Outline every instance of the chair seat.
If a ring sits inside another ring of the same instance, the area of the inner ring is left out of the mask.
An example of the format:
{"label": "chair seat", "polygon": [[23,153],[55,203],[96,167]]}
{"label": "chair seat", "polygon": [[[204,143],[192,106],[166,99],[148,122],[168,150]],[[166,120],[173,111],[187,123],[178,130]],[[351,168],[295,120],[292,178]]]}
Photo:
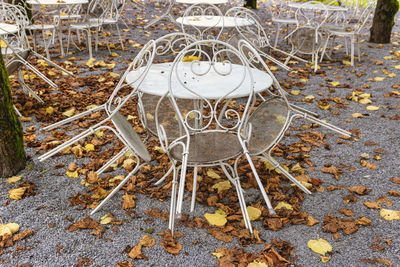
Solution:
{"label": "chair seat", "polygon": [[343,28],[339,29],[327,29],[330,34],[338,35],[340,36],[351,35],[355,34],[355,32],[349,29],[346,29]]}
{"label": "chair seat", "polygon": [[117,111],[112,117],[112,121],[121,134],[124,138],[128,144],[142,159],[146,161],[150,161],[151,157],[146,147],[139,136],[135,131],[129,122],[122,114]]}
{"label": "chair seat", "polygon": [[[19,67],[23,65],[23,61],[22,61],[17,57],[15,55],[15,57],[9,60],[9,62],[7,62],[6,66],[8,74],[9,75],[13,74],[13,73],[19,69]],[[22,51],[18,53],[21,58],[26,61],[28,58],[30,54],[30,50],[28,49],[24,51]]]}
{"label": "chair seat", "polygon": [[[204,164],[230,159],[235,157],[239,155],[242,151],[242,147],[235,133],[224,132],[214,131],[209,132],[197,133],[190,135],[189,151],[188,162],[189,164],[193,163]],[[170,149],[170,153],[173,159],[180,161],[182,160],[182,146],[178,145]],[[186,137],[182,137],[179,141],[186,143]]]}
{"label": "chair seat", "polygon": [[86,22],[74,23],[69,26],[76,29],[85,29],[95,27],[99,27],[103,24],[96,19],[92,19],[94,20],[90,20],[90,22]]}
{"label": "chair seat", "polygon": [[117,20],[113,19],[104,19],[103,22],[103,24],[114,24],[118,22]]}

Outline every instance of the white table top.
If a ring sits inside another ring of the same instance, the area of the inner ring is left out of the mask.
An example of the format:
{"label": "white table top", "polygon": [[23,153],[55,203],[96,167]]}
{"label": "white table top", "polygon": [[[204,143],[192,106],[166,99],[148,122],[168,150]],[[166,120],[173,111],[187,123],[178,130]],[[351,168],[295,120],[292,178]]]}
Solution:
{"label": "white table top", "polygon": [[[243,66],[233,64],[231,73],[225,77],[218,74],[212,69],[204,76],[193,75],[191,69],[192,62],[183,62],[178,64],[178,72],[181,73],[180,78],[181,79],[188,74],[185,81],[187,87],[194,91],[198,88],[197,91],[201,90],[202,96],[208,99],[218,99],[226,95],[242,81],[243,77]],[[148,94],[162,96],[168,91],[168,76],[173,63],[161,63],[159,64],[153,64],[144,80],[140,85],[138,89],[142,92]],[[272,78],[266,73],[260,70],[251,68],[254,84],[254,92],[259,93],[269,88],[272,84]],[[182,86],[177,80],[175,70],[172,79],[172,85],[174,96],[183,99],[197,99],[198,97],[193,94]],[[237,98],[247,96],[249,92],[250,79],[248,74],[241,86],[229,94],[229,98]],[[131,86],[136,87],[134,82],[138,75],[142,73],[141,69],[129,72],[126,78],[126,83],[132,83]],[[202,62],[199,67],[200,70],[206,70],[210,64]],[[217,69],[221,71],[223,63],[215,63],[219,65]]]}
{"label": "white table top", "polygon": [[84,4],[88,3],[88,0],[28,0],[27,3],[33,5],[71,5],[80,4]]}
{"label": "white table top", "polygon": [[213,4],[215,5],[220,4],[224,4],[228,3],[229,0],[176,0],[176,3],[187,4],[192,4],[190,5],[197,4]]}
{"label": "white table top", "polygon": [[[306,5],[304,4],[308,2],[293,2],[288,4],[289,7],[296,8],[296,9],[303,8],[313,10],[323,10],[325,6],[316,4],[310,4]],[[346,11],[349,10],[345,7],[329,5],[325,5],[326,9],[329,11]]]}
{"label": "white table top", "polygon": [[16,25],[4,23],[0,23],[0,35],[4,35],[16,33],[18,32],[18,27]]}
{"label": "white table top", "polygon": [[207,28],[205,27],[231,28],[236,26],[247,26],[253,24],[251,21],[242,18],[238,18],[225,16],[188,16],[183,18],[181,17],[177,18],[176,21],[177,23],[182,24],[189,26],[197,27],[201,28],[202,27]]}

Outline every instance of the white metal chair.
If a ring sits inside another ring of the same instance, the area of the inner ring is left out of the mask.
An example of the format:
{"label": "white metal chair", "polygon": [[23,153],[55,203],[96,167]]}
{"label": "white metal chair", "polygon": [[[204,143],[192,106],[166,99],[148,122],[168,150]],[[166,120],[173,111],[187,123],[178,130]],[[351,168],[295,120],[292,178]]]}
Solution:
{"label": "white metal chair", "polygon": [[[302,190],[306,193],[311,194],[309,190],[282,167],[271,155],[273,148],[280,142],[294,118],[303,118],[318,124],[345,136],[350,136],[351,133],[317,118],[311,113],[290,103],[287,99],[285,94],[278,81],[255,49],[246,42],[240,41],[239,48],[243,55],[245,55],[253,67],[258,68],[268,73],[272,78],[275,91],[270,90],[266,91],[269,94],[257,95],[262,101],[250,115],[242,132],[243,143],[247,148],[248,157],[260,158],[268,162]],[[251,167],[255,168],[250,159],[249,161]],[[237,165],[238,158],[235,164]]]}
{"label": "white metal chair", "polygon": [[103,21],[103,27],[107,25],[114,26],[117,30],[117,32],[121,46],[121,49],[124,49],[123,41],[121,35],[118,23],[122,19],[121,14],[123,13],[125,6],[125,0],[113,0],[111,8],[108,10],[108,14],[105,17]]}
{"label": "white metal chair", "polygon": [[270,6],[270,10],[271,18],[272,22],[276,24],[276,34],[275,38],[274,47],[276,47],[278,43],[280,33],[281,29],[281,25],[286,25],[287,29],[287,33],[289,30],[289,26],[291,25],[296,26],[297,22],[297,20],[295,17],[295,10],[287,6],[287,2],[285,1],[279,1],[279,4],[272,0],[272,5]]}
{"label": "white metal chair", "polygon": [[77,21],[79,22],[71,23],[69,26],[68,30],[67,51],[67,55],[69,48],[71,35],[71,31],[74,30],[78,32],[82,31],[87,33],[87,44],[89,52],[89,57],[92,58],[92,35],[91,31],[95,31],[95,51],[97,51],[98,47],[99,31],[101,30],[103,23],[113,6],[113,0],[93,0],[89,3],[86,14],[82,16],[83,17]]}
{"label": "white metal chair", "polygon": [[[262,27],[260,18],[252,11],[246,8],[238,7],[233,7],[226,12],[225,16],[230,16],[235,18],[235,27],[236,31],[232,35],[229,41],[232,44],[236,47],[240,39],[243,39],[253,45],[253,46],[263,58],[271,61],[280,67],[286,70],[291,70],[291,68],[281,62],[269,54],[272,52],[276,52],[285,56],[290,56],[287,52],[271,46],[267,33],[264,27]],[[241,23],[236,23],[236,20],[246,20],[250,22],[248,25],[244,25]],[[291,55],[293,57],[298,60],[306,62],[306,61],[298,57]]]}
{"label": "white metal chair", "polygon": [[337,25],[337,27],[326,28],[327,37],[325,42],[323,46],[321,57],[321,62],[325,54],[326,50],[331,37],[334,37],[332,41],[333,45],[336,37],[342,37],[345,39],[346,49],[346,54],[348,54],[347,43],[347,37],[350,41],[351,51],[350,50],[351,60],[351,66],[354,66],[354,46],[357,45],[358,61],[360,61],[361,56],[359,39],[363,29],[366,24],[370,18],[374,10],[372,5],[369,5],[361,14],[356,24],[350,24],[346,21],[342,24]]}
{"label": "white metal chair", "polygon": [[[224,19],[222,11],[216,6],[211,4],[196,4],[191,6],[186,9],[183,16],[177,19],[177,21],[181,28],[182,32],[193,35],[197,40],[206,40],[219,39],[224,29]],[[201,21],[200,25],[198,25],[198,21]]]}
{"label": "white metal chair", "polygon": [[[140,168],[144,164],[140,164],[141,159],[146,162],[151,160],[150,155],[140,138],[136,133],[127,119],[120,113],[120,109],[124,107],[132,97],[137,96],[137,89],[144,80],[153,60],[155,48],[156,49],[154,41],[149,41],[138,54],[125,72],[111,95],[106,103],[96,108],[79,114],[68,119],[44,128],[47,130],[52,129],[76,119],[81,118],[96,111],[102,111],[106,113],[106,118],[78,134],[57,147],[38,157],[39,161],[44,161],[73,144],[93,134],[97,131],[103,129],[107,129],[114,133],[117,138],[122,142],[126,148],[113,157],[102,167],[95,172],[99,175],[109,166],[122,156],[125,152],[130,151],[135,158],[136,164],[134,168],[108,196],[92,212],[92,214],[101,208]],[[140,70],[140,72],[132,83],[124,84],[127,74],[133,70]],[[110,121],[114,127],[109,126]]]}
{"label": "white metal chair", "polygon": [[[314,1],[310,1],[303,4],[301,8],[296,11],[297,28],[287,36],[291,44],[292,48],[290,55],[294,55],[298,53],[312,56],[312,62],[314,62],[314,71],[316,71],[318,67],[318,56],[320,49],[323,45],[323,36],[321,31],[321,27],[325,22],[328,18],[329,13],[326,7],[323,3]],[[285,62],[286,64],[290,60],[291,56],[289,56]],[[319,8],[315,8],[316,5]]]}
{"label": "white metal chair", "polygon": [[[236,189],[245,224],[252,234],[252,229],[243,193],[237,173],[232,166],[228,164],[228,160],[233,159],[244,152],[238,136],[248,118],[250,109],[254,104],[254,85],[252,73],[246,60],[238,50],[229,44],[216,40],[202,40],[189,45],[176,56],[169,77],[169,91],[159,102],[156,109],[156,123],[159,138],[163,148],[167,153],[173,165],[173,178],[169,227],[173,232],[175,217],[181,215],[187,168],[193,166],[194,172],[191,211],[194,209],[197,179],[197,168],[202,167],[220,167]],[[174,140],[170,139],[160,119],[164,115],[159,111],[165,97],[169,99],[173,106],[179,122],[177,126],[182,128],[182,135]],[[224,92],[210,92],[210,89],[195,85],[210,79],[215,82],[219,79],[224,82]],[[246,88],[243,97],[243,105],[235,105],[233,97],[241,87]],[[179,99],[184,98],[190,95],[194,102],[192,109],[180,105]],[[182,62],[183,58],[194,54],[202,59],[190,62]],[[274,213],[267,195],[265,199],[270,212]],[[234,67],[235,71],[235,81],[229,78]],[[210,56],[208,49],[210,45],[215,48]],[[177,187],[179,170],[180,174],[179,191]],[[235,62],[231,59],[236,57]]]}

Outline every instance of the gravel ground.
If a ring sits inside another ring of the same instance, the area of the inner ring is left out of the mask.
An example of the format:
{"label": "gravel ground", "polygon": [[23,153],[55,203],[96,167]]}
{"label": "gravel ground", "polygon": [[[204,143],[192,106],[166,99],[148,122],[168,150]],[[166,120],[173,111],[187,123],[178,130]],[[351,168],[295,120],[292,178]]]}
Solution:
{"label": "gravel ground", "polygon": [[[318,129],[328,134],[326,140],[331,146],[331,151],[322,148],[312,150],[311,157],[316,171],[309,176],[324,180],[323,186],[338,185],[345,187],[364,185],[372,191],[366,195],[360,196],[355,204],[343,204],[342,198],[350,193],[346,189],[306,195],[301,209],[322,222],[312,227],[289,224],[277,232],[265,230],[259,221],[252,225],[261,232],[261,236],[268,244],[274,238],[287,240],[294,245],[297,259],[293,264],[297,266],[367,266],[360,259],[387,258],[396,266],[400,266],[400,221],[386,221],[379,215],[379,211],[365,207],[362,203],[366,201],[376,201],[377,197],[386,196],[394,203],[390,209],[400,210],[398,198],[389,196],[386,191],[393,190],[400,191],[400,186],[390,182],[391,178],[400,177],[398,164],[400,156],[399,122],[382,116],[392,117],[399,114],[400,99],[383,96],[393,90],[392,84],[400,84],[400,69],[393,68],[399,61],[383,59],[393,51],[400,50],[399,19],[397,15],[392,43],[382,47],[364,42],[362,46],[362,61],[353,68],[342,66],[343,49],[334,53],[335,62],[325,62],[320,66],[326,75],[311,75],[298,96],[291,96],[290,100],[301,106],[318,113],[332,123],[346,129],[359,129],[360,136],[349,145],[336,143],[338,137],[328,130]],[[85,257],[93,259],[92,266],[112,266],[129,259],[123,251],[126,247],[137,245],[147,229],[154,228],[152,236],[158,242],[155,246],[141,250],[150,259],[132,261],[134,266],[217,266],[217,258],[211,254],[216,248],[240,246],[238,242],[225,243],[207,235],[205,229],[193,229],[178,225],[177,229],[184,234],[179,241],[184,247],[177,257],[167,253],[160,245],[161,237],[155,234],[167,228],[167,222],[159,219],[150,222],[143,212],[151,207],[169,211],[169,201],[163,202],[138,194],[136,211],[137,217],[132,219],[121,208],[121,192],[92,218],[98,220],[108,212],[112,212],[117,220],[131,220],[119,226],[116,232],[110,230],[114,227],[106,224],[106,230],[101,240],[90,234],[90,229],[72,233],[64,228],[71,224],[70,217],[75,222],[87,216],[90,211],[71,207],[68,198],[76,193],[83,192],[84,188],[78,181],[65,176],[66,167],[55,170],[54,165],[61,162],[67,165],[75,159],[72,155],[54,157],[43,163],[37,161],[34,149],[26,148],[27,154],[32,158],[28,167],[19,174],[37,185],[37,195],[4,205],[8,200],[8,191],[14,186],[0,180],[0,218],[4,223],[16,222],[24,229],[34,230],[36,234],[17,244],[25,248],[17,251],[15,247],[7,248],[0,257],[0,266],[14,266],[25,263],[35,266],[75,266],[79,259]],[[372,225],[361,228],[352,235],[341,234],[339,240],[335,240],[331,234],[322,231],[322,223],[325,216],[331,213],[341,219],[345,216],[337,212],[340,208],[352,208],[355,214],[352,218],[366,217],[372,220]],[[316,104],[320,98],[333,97],[347,97],[356,88],[363,88],[364,83],[370,85],[364,92],[372,94],[372,104],[381,107],[376,111],[367,111],[365,105],[347,100],[343,109],[320,110]],[[322,237],[333,245],[333,253],[329,263],[321,263],[320,256],[307,247],[308,240]],[[367,153],[372,157],[376,148],[381,148],[386,152],[380,161],[369,160],[377,165],[376,171],[360,166],[360,154]],[[132,27],[131,31],[123,34],[141,43],[167,32],[163,30],[143,33],[139,27]],[[337,166],[341,164],[355,166],[355,171],[344,170],[339,182],[330,175],[319,171],[327,163]],[[392,240],[392,245],[386,245],[386,249],[380,252],[370,249],[377,235]],[[370,78],[387,76],[381,70],[386,69],[398,76],[379,82],[370,82]],[[197,205],[194,215],[199,218],[205,213],[214,211],[209,207]],[[160,11],[153,8],[156,4],[152,1],[146,5],[147,19]],[[131,48],[127,51],[115,51],[125,58],[132,58],[139,50]],[[336,88],[329,90],[330,81],[338,81],[342,84],[348,84],[353,88]],[[289,144],[299,141],[291,130],[291,135],[284,138],[282,143]],[[253,244],[245,247],[246,251],[261,251],[265,246]],[[305,103],[300,100],[309,94],[316,97],[313,103]],[[74,56],[88,60],[87,51],[75,52]],[[259,191],[249,190],[245,198],[252,198]],[[283,81],[289,78],[281,71],[276,77]],[[364,118],[352,118],[351,114],[356,112],[364,114]],[[267,14],[261,4],[259,15],[265,19]],[[137,19],[128,11],[128,19],[137,24]],[[100,50],[94,57],[99,58],[109,52]],[[112,71],[123,73],[124,66],[120,66]],[[37,140],[45,139],[46,135],[38,132]],[[376,146],[365,146],[366,141],[376,142]],[[23,123],[25,129],[33,125],[38,123]],[[189,201],[185,201],[184,211],[188,211]],[[384,61],[381,65],[376,65],[374,60]],[[299,120],[296,125],[306,122]],[[333,115],[332,110],[340,113]],[[290,90],[297,90],[296,85]]]}

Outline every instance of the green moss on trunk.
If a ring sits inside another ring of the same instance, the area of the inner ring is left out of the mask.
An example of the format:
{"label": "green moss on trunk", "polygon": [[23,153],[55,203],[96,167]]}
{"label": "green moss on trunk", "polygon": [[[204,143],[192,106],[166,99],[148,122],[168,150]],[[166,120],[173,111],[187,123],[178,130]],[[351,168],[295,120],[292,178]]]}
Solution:
{"label": "green moss on trunk", "polygon": [[13,105],[9,80],[7,70],[4,63],[2,55],[0,53],[0,177],[6,177],[14,175],[25,167],[26,161],[23,139],[23,131],[22,126],[15,112]]}
{"label": "green moss on trunk", "polygon": [[370,30],[370,42],[377,43],[390,43],[392,29],[395,23],[394,20],[395,16],[399,9],[399,2],[396,0],[378,0],[373,20],[373,24]]}
{"label": "green moss on trunk", "polygon": [[255,9],[257,9],[257,0],[246,0],[245,4],[244,6],[248,8]]}

